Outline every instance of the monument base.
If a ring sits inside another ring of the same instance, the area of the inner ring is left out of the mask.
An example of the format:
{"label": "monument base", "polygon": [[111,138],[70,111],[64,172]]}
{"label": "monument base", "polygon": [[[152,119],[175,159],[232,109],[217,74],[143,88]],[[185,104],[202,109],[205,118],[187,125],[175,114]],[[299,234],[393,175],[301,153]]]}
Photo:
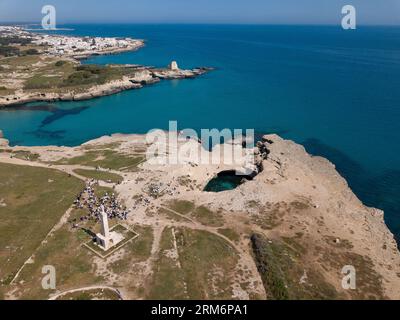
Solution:
{"label": "monument base", "polygon": [[139,234],[131,230],[128,226],[117,224],[111,228],[108,237],[108,247],[103,235],[100,233],[95,236],[93,240],[92,236],[89,242],[82,244],[87,248],[98,256],[104,259],[105,258],[117,251],[130,242],[137,238]]}
{"label": "monument base", "polygon": [[125,237],[121,234],[114,231],[111,231],[108,237],[104,237],[101,233],[96,234],[96,243],[102,250],[106,251],[117,245],[125,239]]}

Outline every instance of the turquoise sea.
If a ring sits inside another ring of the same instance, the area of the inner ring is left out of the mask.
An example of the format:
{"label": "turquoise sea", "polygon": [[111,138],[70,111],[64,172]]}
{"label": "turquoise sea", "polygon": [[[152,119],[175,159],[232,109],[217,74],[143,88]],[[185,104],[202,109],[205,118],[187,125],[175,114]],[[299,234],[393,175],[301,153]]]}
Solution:
{"label": "turquoise sea", "polygon": [[84,63],[126,63],[165,66],[172,60],[177,60],[182,69],[200,66],[216,67],[215,71],[193,80],[167,81],[142,89],[84,102],[54,103],[54,111],[9,109],[0,113],[0,127],[13,145],[76,145],[93,138],[112,133],[144,133],[153,128],[168,128],[168,120],[177,120],[180,128],[253,128],[260,134],[273,132],[303,144],[310,153],[325,156],[333,162],[362,201],[368,205],[384,209],[386,222],[399,239],[400,232],[400,27],[360,27],[356,30],[343,30],[338,26],[261,26],[207,25],[81,25],[61,26],[75,30],[59,32],[73,35],[124,36],[146,39],[146,47],[136,52],[90,58]]}

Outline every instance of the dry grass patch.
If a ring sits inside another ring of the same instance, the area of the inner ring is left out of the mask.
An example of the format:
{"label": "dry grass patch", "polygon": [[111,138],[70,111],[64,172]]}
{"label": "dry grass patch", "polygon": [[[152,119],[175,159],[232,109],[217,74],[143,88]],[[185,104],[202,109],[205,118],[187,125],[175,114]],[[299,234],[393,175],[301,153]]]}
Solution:
{"label": "dry grass patch", "polygon": [[145,261],[149,259],[151,252],[152,244],[154,239],[153,234],[153,228],[150,226],[144,226],[136,225],[131,229],[140,235],[137,238],[125,245],[123,249],[124,251],[122,258],[110,264],[110,268],[114,273],[119,274],[124,273],[129,271],[135,263]]}
{"label": "dry grass patch", "polygon": [[353,265],[356,271],[356,290],[347,290],[353,299],[359,299],[363,300],[367,299],[372,300],[377,300],[388,299],[384,294],[382,282],[383,280],[381,276],[375,271],[373,261],[367,256],[363,256],[354,252],[349,251],[342,247],[340,251],[329,250],[325,250],[322,256],[321,263],[326,267],[333,270],[337,270],[338,277],[342,277],[344,276],[340,273],[344,265]]}
{"label": "dry grass patch", "polygon": [[218,233],[219,233],[223,235],[232,241],[237,242],[240,240],[240,236],[234,229],[228,228],[220,228],[222,229],[218,229]]}
{"label": "dry grass patch", "polygon": [[195,205],[193,202],[185,200],[181,200],[175,199],[176,200],[172,200],[167,204],[168,208],[169,208],[180,213],[181,214],[185,215],[191,212],[192,212],[195,207]]}
{"label": "dry grass patch", "polygon": [[151,283],[148,298],[159,299],[232,299],[232,285],[234,280],[233,273],[238,260],[237,252],[224,240],[217,236],[205,231],[194,230],[186,228],[181,228],[175,229],[176,249],[171,228],[166,228],[162,234],[160,255],[154,270],[154,276]]}
{"label": "dry grass patch", "polygon": [[64,158],[55,162],[55,164],[74,165],[82,165],[94,167],[98,167],[115,170],[133,171],[137,171],[137,166],[145,159],[144,156],[131,156],[124,154],[111,150],[92,150],[86,152],[83,155],[71,158]]}
{"label": "dry grass patch", "polygon": [[71,205],[76,195],[84,186],[80,180],[55,170],[7,164],[0,164],[0,193],[5,206],[0,206],[0,242],[2,246],[0,253],[0,278],[3,283],[8,283],[25,261],[34,251],[52,228]]}
{"label": "dry grass patch", "polygon": [[81,176],[91,179],[100,180],[111,183],[118,183],[123,181],[123,177],[117,174],[109,172],[98,170],[77,169],[75,169],[74,172]]}
{"label": "dry grass patch", "polygon": [[57,300],[120,300],[120,298],[118,294],[114,291],[109,289],[92,289],[90,290],[80,291],[78,292],[68,293],[58,298]]}
{"label": "dry grass patch", "polygon": [[321,299],[338,299],[342,297],[336,290],[335,287],[325,280],[322,274],[312,266],[309,262],[304,260],[306,252],[304,247],[299,244],[296,239],[286,237],[283,241],[279,239],[270,240],[261,235],[254,234],[251,238],[254,257],[255,261],[263,282],[268,298],[276,300]]}
{"label": "dry grass patch", "polygon": [[206,207],[204,206],[199,206],[201,207],[197,207],[192,213],[191,216],[201,223],[201,224],[214,227],[221,227],[224,225],[224,221],[223,217],[220,213],[212,211]]}
{"label": "dry grass patch", "polygon": [[283,219],[286,214],[290,209],[285,202],[281,202],[277,203],[268,203],[258,208],[258,213],[252,215],[252,223],[259,225],[263,229],[267,230],[271,230],[277,227],[283,223]]}

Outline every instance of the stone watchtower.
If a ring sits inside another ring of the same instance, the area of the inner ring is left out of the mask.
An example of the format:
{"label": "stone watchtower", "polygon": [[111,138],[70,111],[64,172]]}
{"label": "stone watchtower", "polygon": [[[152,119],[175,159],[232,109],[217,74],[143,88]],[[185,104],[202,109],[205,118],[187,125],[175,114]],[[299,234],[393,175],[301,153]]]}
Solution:
{"label": "stone watchtower", "polygon": [[179,70],[179,69],[178,65],[176,61],[172,61],[169,65],[169,69],[173,71],[175,71]]}

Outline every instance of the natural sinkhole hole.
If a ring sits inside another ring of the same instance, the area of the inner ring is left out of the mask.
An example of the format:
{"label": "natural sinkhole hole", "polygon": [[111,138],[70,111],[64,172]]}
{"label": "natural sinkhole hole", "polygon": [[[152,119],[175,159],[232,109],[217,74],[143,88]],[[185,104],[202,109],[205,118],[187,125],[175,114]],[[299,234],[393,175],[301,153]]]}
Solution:
{"label": "natural sinkhole hole", "polygon": [[223,171],[217,174],[217,176],[210,180],[206,186],[205,185],[204,191],[209,192],[219,192],[231,190],[235,189],[246,181],[253,179],[249,176],[237,175],[235,170],[229,170],[227,171]]}

